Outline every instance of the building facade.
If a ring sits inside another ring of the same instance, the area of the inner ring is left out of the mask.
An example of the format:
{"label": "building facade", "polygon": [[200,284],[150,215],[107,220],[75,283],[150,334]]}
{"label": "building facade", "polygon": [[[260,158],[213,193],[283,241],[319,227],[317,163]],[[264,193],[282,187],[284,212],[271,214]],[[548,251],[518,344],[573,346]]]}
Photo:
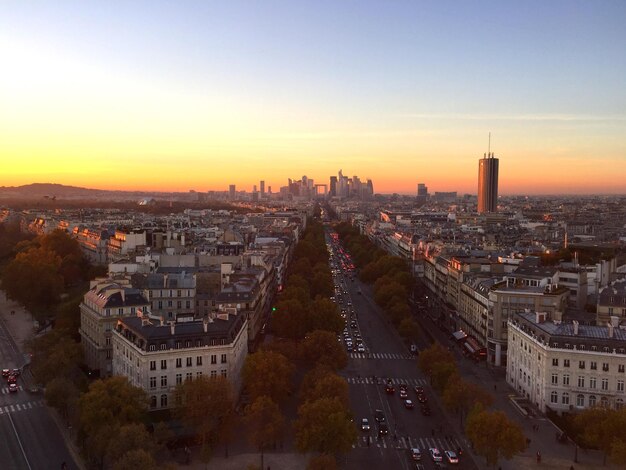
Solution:
{"label": "building facade", "polygon": [[151,410],[166,409],[175,406],[174,393],[178,385],[201,376],[216,377],[226,377],[231,383],[236,397],[241,389],[241,372],[247,353],[247,329],[245,316],[221,314],[214,320],[207,319],[199,321],[180,323],[171,322],[167,324],[160,319],[136,316],[118,319],[112,337],[113,359],[113,374],[126,377],[131,385],[141,388],[148,394]]}
{"label": "building facade", "polygon": [[112,331],[119,318],[124,316],[135,315],[140,311],[144,311],[149,305],[148,301],[139,290],[130,288],[130,286],[111,280],[101,280],[93,281],[91,289],[85,294],[83,301],[80,305],[81,322],[79,331],[86,365],[92,370],[99,372],[100,376],[107,377],[112,374],[112,345],[111,341]]}
{"label": "building facade", "polygon": [[507,382],[520,394],[524,396],[544,412],[551,410],[558,413],[573,412],[596,406],[618,409],[624,407],[626,372],[626,331],[611,326],[607,327],[580,325],[576,322],[565,323],[552,319],[544,313],[513,313],[509,320]]}
{"label": "building facade", "polygon": [[497,212],[498,186],[499,159],[494,157],[492,153],[479,160],[478,189],[478,213]]}

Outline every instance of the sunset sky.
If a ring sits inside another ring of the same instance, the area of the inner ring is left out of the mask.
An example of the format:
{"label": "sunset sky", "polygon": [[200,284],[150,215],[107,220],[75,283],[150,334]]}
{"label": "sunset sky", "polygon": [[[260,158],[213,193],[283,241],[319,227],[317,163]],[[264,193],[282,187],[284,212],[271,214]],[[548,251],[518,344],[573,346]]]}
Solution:
{"label": "sunset sky", "polygon": [[491,148],[500,159],[500,194],[626,193],[626,1],[417,1],[318,0],[314,1],[207,1],[3,2],[0,17],[0,186],[47,182],[105,189],[175,190],[228,190],[228,183],[249,191],[262,179],[276,191],[289,177],[299,179],[303,174],[323,184],[341,168],[346,175],[373,179],[375,192],[415,193],[417,182],[425,182],[431,191],[477,192],[478,159],[487,151],[488,133],[492,133]]}

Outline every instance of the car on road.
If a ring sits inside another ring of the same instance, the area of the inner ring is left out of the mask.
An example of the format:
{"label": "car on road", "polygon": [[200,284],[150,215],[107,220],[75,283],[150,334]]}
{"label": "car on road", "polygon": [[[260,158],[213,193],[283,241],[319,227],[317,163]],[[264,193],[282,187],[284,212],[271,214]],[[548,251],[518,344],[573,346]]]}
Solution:
{"label": "car on road", "polygon": [[459,463],[459,459],[457,455],[454,451],[449,450],[445,450],[444,454],[448,463],[453,464],[457,464]]}
{"label": "car on road", "polygon": [[375,415],[374,415],[376,423],[382,423],[386,421],[384,413],[382,410],[377,409],[376,411],[375,409]]}
{"label": "car on road", "polygon": [[429,452],[431,459],[435,462],[442,462],[443,458],[438,448],[429,448]]}
{"label": "car on road", "polygon": [[417,395],[423,394],[424,392],[424,388],[421,386],[415,386],[414,389]]}
{"label": "car on road", "polygon": [[428,399],[425,394],[421,394],[419,395],[418,396],[418,401],[423,404],[427,403]]}
{"label": "car on road", "polygon": [[386,422],[380,422],[378,426],[378,435],[380,436],[384,436],[388,434],[389,430],[388,431],[388,426]]}
{"label": "car on road", "polygon": [[362,418],[361,423],[361,430],[364,431],[368,431],[372,428],[370,428],[370,424],[368,418]]}
{"label": "car on road", "polygon": [[7,382],[10,384],[15,384],[17,381],[17,376],[13,375],[11,375],[7,378]]}
{"label": "car on road", "polygon": [[18,387],[17,384],[13,383],[9,384],[9,392],[14,393],[18,391]]}
{"label": "car on road", "polygon": [[404,402],[405,408],[408,409],[412,409],[414,408],[414,404],[411,399],[406,399]]}
{"label": "car on road", "polygon": [[385,387],[385,392],[388,394],[393,394],[395,391],[395,387],[394,389],[393,385],[388,383]]}
{"label": "car on road", "polygon": [[358,352],[363,353],[365,352],[365,348],[362,344],[358,346],[357,349]]}
{"label": "car on road", "polygon": [[416,461],[417,461],[421,460],[422,456],[421,450],[418,448],[410,448],[409,451],[412,459]]}
{"label": "car on road", "polygon": [[18,368],[14,368],[16,369],[12,369],[11,373],[16,376],[19,376],[21,374],[21,370]]}
{"label": "car on road", "polygon": [[406,389],[401,388],[399,393],[399,397],[402,399],[407,399],[408,397],[408,395]]}
{"label": "car on road", "polygon": [[10,374],[10,370],[8,369],[2,369],[2,376],[4,377],[8,377]]}

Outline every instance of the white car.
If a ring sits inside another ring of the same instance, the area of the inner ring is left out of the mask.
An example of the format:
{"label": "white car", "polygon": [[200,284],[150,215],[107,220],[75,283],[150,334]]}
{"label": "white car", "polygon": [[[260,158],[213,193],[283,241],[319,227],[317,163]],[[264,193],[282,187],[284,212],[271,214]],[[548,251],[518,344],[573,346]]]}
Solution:
{"label": "white car", "polygon": [[357,352],[362,353],[366,352],[365,351],[365,349],[363,345],[359,345],[357,348]]}
{"label": "white car", "polygon": [[458,464],[459,462],[458,456],[457,455],[454,451],[446,450],[444,453],[448,462],[451,464]]}
{"label": "white car", "polygon": [[429,448],[429,453],[431,457],[431,459],[435,462],[442,462],[443,459],[441,454],[438,448]]}

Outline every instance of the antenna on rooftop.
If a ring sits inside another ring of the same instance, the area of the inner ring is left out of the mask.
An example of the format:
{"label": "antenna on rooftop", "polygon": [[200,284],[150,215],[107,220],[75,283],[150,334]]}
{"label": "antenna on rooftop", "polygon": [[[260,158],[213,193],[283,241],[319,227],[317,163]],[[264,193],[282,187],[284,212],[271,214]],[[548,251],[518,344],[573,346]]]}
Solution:
{"label": "antenna on rooftop", "polygon": [[489,131],[488,150],[488,156],[490,156],[490,146],[491,134]]}

